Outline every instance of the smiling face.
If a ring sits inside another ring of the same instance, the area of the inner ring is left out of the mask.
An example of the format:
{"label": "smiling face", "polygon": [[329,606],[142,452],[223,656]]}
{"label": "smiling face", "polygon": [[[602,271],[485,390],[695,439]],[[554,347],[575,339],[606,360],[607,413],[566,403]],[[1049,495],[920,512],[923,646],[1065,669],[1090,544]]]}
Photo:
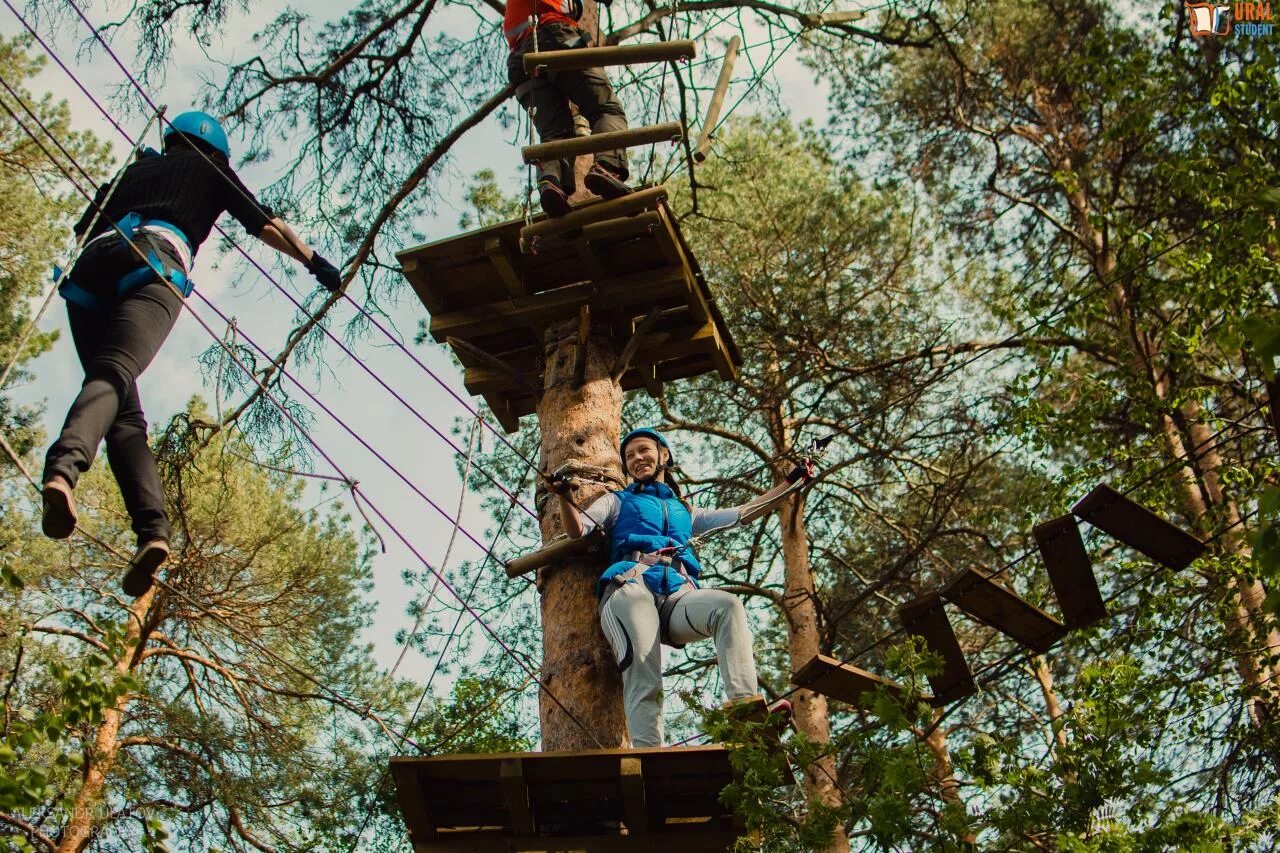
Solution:
{"label": "smiling face", "polygon": [[629,475],[636,481],[643,481],[654,477],[658,470],[659,465],[666,463],[669,459],[669,452],[650,437],[640,436],[628,442],[625,448],[624,457],[625,466]]}

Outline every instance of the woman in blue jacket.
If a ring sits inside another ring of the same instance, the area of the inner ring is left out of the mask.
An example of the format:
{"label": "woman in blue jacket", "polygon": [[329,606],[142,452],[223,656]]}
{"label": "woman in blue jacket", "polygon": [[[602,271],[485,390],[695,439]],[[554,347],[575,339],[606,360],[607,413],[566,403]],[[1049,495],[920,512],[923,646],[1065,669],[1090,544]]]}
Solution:
{"label": "woman in blue jacket", "polygon": [[678,648],[697,639],[714,638],[720,673],[728,703],[756,696],[758,688],[753,656],[753,641],[743,605],[737,597],[721,590],[699,588],[697,580],[702,568],[688,543],[692,537],[759,517],[778,500],[812,477],[807,466],[797,465],[785,482],[738,508],[697,510],[681,499],[670,469],[673,463],[670,445],[657,429],[645,428],[632,431],[622,440],[620,448],[625,469],[634,482],[625,489],[600,496],[582,513],[568,498],[568,482],[555,481],[567,534],[576,539],[598,526],[609,535],[611,564],[598,580],[600,623],[622,670],[625,712],[634,747],[662,746],[661,643]]}

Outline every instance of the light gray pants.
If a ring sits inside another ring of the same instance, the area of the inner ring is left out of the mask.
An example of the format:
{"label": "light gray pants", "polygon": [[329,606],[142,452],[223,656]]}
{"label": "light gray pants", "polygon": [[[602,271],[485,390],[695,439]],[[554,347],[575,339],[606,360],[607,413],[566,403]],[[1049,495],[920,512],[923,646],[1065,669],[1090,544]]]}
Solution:
{"label": "light gray pants", "polygon": [[[600,613],[601,626],[613,649],[622,672],[625,711],[633,747],[657,747],[663,744],[661,646],[658,611],[652,595],[641,580],[622,584],[609,598]],[[698,589],[685,593],[673,607],[669,629],[672,641],[682,644],[714,636],[720,674],[728,700],[751,696],[758,692],[756,671],[753,658],[753,642],[744,607],[738,597],[720,590]]]}

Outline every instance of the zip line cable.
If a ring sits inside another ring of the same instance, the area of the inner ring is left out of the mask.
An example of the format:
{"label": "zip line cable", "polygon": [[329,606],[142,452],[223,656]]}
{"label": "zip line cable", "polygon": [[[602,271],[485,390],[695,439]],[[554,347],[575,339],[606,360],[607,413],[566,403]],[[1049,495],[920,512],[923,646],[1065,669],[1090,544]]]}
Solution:
{"label": "zip line cable", "polygon": [[[366,494],[364,498],[373,513],[389,528],[409,551],[440,581],[441,585],[462,603],[463,607],[503,650],[509,656],[534,679],[553,702],[590,738],[598,744],[600,740],[555,695],[547,686],[514,651],[457,592],[443,576],[390,520]],[[231,360],[258,384],[266,397],[334,470],[350,484],[353,494],[358,490],[358,486],[300,424],[292,413],[272,395],[263,382],[243,362],[235,352],[228,347],[227,353]],[[285,369],[281,368],[281,375],[289,379],[333,419],[359,441],[430,504],[436,506],[429,498],[339,418]],[[220,346],[226,344],[187,301],[183,299],[183,305],[191,315]],[[92,203],[92,196],[60,164],[56,164],[75,189]],[[198,291],[192,291],[226,323],[230,320],[206,297]],[[265,351],[245,333],[240,336],[252,347],[265,355]],[[143,255],[131,238],[124,235],[117,225],[116,230],[139,254]],[[461,531],[484,551],[484,546],[460,526]],[[9,111],[25,132],[34,139],[34,134]],[[166,583],[162,582],[166,588],[173,588]]]}

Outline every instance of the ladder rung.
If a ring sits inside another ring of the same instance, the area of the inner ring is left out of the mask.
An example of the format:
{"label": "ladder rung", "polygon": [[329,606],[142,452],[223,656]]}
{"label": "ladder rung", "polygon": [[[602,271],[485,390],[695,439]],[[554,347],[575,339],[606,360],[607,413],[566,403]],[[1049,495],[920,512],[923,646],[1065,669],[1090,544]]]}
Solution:
{"label": "ladder rung", "polygon": [[1150,558],[1174,570],[1181,570],[1195,560],[1205,549],[1205,544],[1189,533],[1161,518],[1145,507],[1131,500],[1105,484],[1100,484],[1071,509],[1075,515]]}
{"label": "ladder rung", "polygon": [[633,215],[655,207],[667,198],[666,186],[660,185],[636,191],[620,198],[586,205],[561,217],[544,219],[524,227],[519,234],[522,251],[529,252],[535,239],[580,229],[589,224]]}
{"label": "ladder rung", "polygon": [[579,136],[522,147],[522,156],[525,163],[530,164],[543,160],[568,159],[583,155],[616,150],[653,143],[669,141],[678,141],[683,138],[683,129],[679,123],[672,122],[662,124],[609,132]]}
{"label": "ladder rung", "polygon": [[942,600],[936,592],[931,592],[898,607],[898,615],[907,631],[924,639],[928,648],[943,659],[943,669],[939,674],[928,677],[935,695],[934,704],[939,705],[949,703],[976,693],[976,686],[966,660],[946,614]]}
{"label": "ladder rung", "polygon": [[599,67],[691,59],[696,56],[696,46],[693,40],[675,40],[661,42],[619,46],[610,46],[530,53],[524,54],[523,61],[525,73],[533,74],[542,70],[551,71],[576,70]]}
{"label": "ladder rung", "polygon": [[1021,598],[1004,586],[996,583],[984,572],[971,568],[965,570],[940,590],[940,594],[970,615],[1024,645],[1039,652],[1045,652],[1066,633],[1065,626],[1047,613]]}
{"label": "ladder rung", "polygon": [[[860,707],[866,706],[863,700],[864,695],[869,696],[878,687],[882,687],[891,695],[901,697],[904,687],[900,684],[824,655],[818,654],[792,675],[791,682],[819,694]],[[931,696],[922,696],[923,701],[933,701]]]}
{"label": "ladder rung", "polygon": [[1062,612],[1064,625],[1069,629],[1085,627],[1106,618],[1106,609],[1074,516],[1068,514],[1037,525],[1033,532]]}

